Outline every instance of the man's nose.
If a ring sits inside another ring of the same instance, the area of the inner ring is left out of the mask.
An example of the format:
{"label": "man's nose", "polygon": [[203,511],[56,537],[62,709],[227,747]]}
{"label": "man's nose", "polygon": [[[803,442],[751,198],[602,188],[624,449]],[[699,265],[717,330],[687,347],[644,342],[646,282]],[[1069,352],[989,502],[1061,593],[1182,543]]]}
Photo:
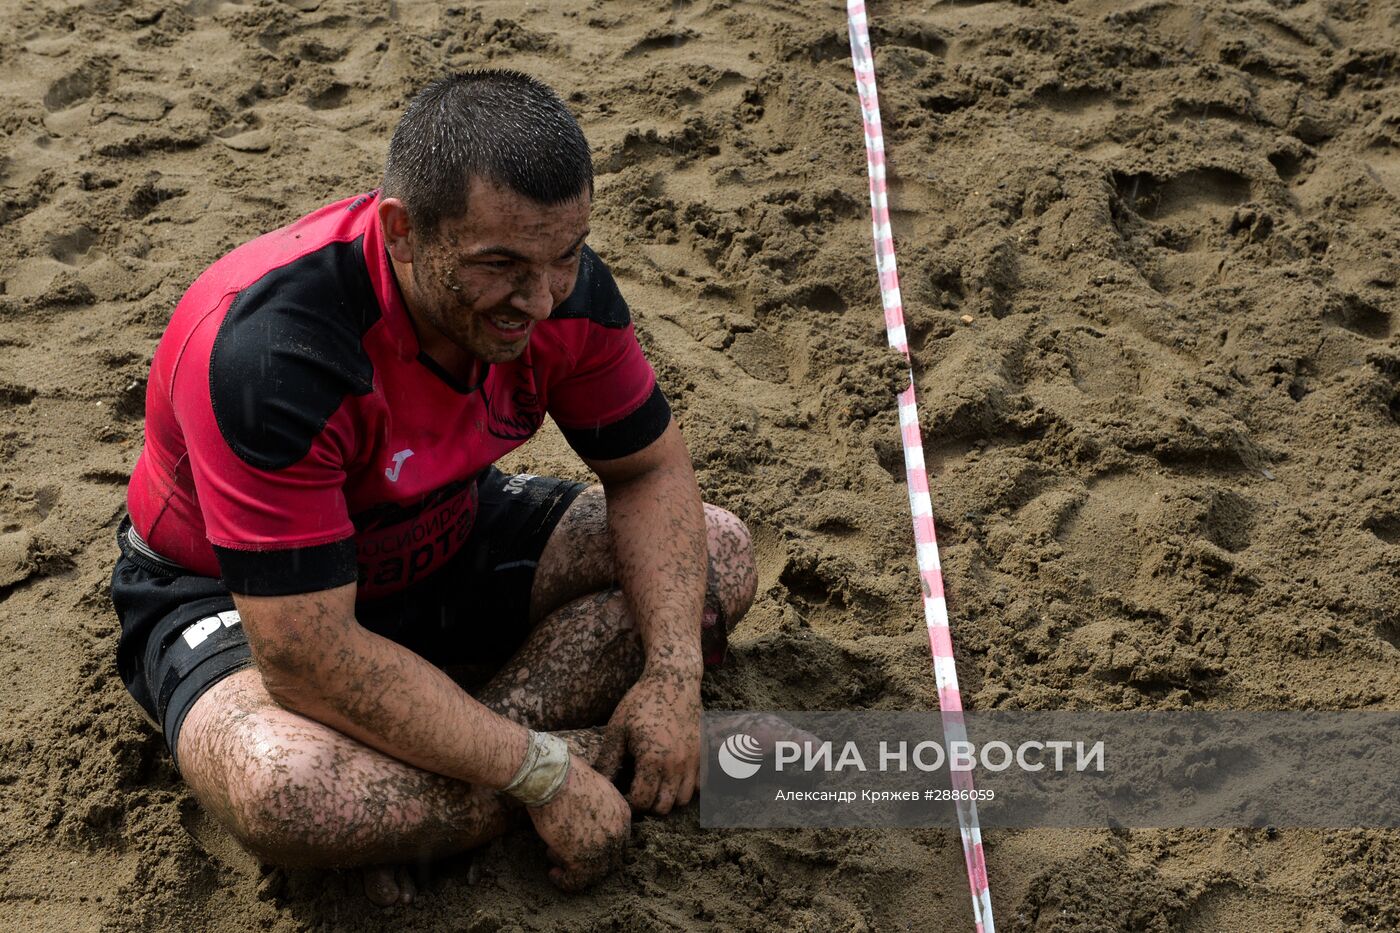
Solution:
{"label": "man's nose", "polygon": [[524,280],[518,283],[511,300],[512,306],[537,321],[547,319],[552,312],[554,304],[548,271],[527,274]]}

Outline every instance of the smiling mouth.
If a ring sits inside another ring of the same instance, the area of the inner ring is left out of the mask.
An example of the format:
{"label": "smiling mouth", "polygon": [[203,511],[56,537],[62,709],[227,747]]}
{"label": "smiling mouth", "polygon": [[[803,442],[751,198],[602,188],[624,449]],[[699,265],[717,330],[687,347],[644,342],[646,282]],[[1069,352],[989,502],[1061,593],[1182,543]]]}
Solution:
{"label": "smiling mouth", "polygon": [[491,317],[489,319],[493,326],[502,331],[508,333],[523,333],[528,326],[529,321],[522,321],[501,317]]}

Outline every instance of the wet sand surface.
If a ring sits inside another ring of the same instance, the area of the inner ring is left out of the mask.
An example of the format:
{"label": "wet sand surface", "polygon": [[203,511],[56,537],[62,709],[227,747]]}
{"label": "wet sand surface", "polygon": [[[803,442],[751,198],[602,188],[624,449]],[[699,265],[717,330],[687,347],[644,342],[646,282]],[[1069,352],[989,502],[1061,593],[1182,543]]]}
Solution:
{"label": "wet sand surface", "polygon": [[[625,867],[589,894],[567,898],[548,886],[542,845],[523,831],[468,856],[426,866],[418,905],[382,915],[360,897],[353,874],[262,869],[199,811],[117,678],[107,584],[128,473],[141,446],[144,384],[155,342],[185,286],[222,251],[331,200],[374,188],[392,127],[412,90],[445,70],[493,63],[542,76],[572,104],[593,146],[598,175],[593,245],[615,271],[690,444],[705,495],[750,522],[760,558],[760,595],[725,667],[706,680],[710,706],[758,709],[934,709],[936,701],[920,607],[893,400],[903,369],[885,346],[872,258],[860,123],[841,5],[823,0],[435,4],[337,1],[3,3],[0,38],[0,669],[0,925],[26,930],[579,929],[972,929],[957,833],[940,831],[709,832],[691,811],[638,822]],[[871,8],[901,273],[964,695],[976,709],[1397,709],[1400,688],[1400,12],[1385,0],[1027,1],[877,3]],[[1389,930],[1400,926],[1400,861],[1394,833],[1345,831],[1022,831],[989,832],[986,855],[1001,930]],[[581,477],[578,461],[549,433],[510,460],[510,467]]]}

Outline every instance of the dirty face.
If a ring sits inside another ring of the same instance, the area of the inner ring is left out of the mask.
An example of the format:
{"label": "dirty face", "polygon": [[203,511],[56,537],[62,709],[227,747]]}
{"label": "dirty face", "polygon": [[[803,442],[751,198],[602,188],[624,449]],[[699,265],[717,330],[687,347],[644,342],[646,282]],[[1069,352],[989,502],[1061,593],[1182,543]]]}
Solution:
{"label": "dirty face", "polygon": [[473,178],[469,184],[466,216],[444,221],[432,237],[414,241],[410,288],[405,293],[426,351],[435,356],[439,350],[491,364],[516,359],[525,349],[533,328],[569,296],[575,285],[583,243],[589,231],[591,197],[586,189],[574,200],[548,207],[499,185]]}

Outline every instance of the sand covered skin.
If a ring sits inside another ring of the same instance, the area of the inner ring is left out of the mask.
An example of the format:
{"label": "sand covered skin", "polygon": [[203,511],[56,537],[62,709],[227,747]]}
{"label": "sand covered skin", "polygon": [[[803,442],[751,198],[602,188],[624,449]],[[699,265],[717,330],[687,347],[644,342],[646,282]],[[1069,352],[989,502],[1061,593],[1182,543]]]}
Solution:
{"label": "sand covered skin", "polygon": [[[705,495],[751,523],[760,558],[760,596],[725,668],[706,680],[706,701],[727,708],[928,709],[936,705],[915,576],[893,399],[903,371],[885,345],[871,252],[860,124],[841,5],[820,0],[440,4],[301,1],[5,2],[0,39],[0,666],[0,925],[29,930],[381,928],[350,874],[259,868],[199,811],[114,674],[116,622],[105,595],[126,478],[141,445],[144,384],[155,342],[185,286],[224,250],[331,200],[374,188],[392,127],[412,90],[447,69],[504,64],[544,77],[571,103],[592,143],[598,174],[593,244],[615,271],[688,438]],[[965,698],[977,709],[1400,708],[1400,13],[1385,0],[1381,1],[877,3],[871,9],[905,300]],[[549,888],[542,846],[527,832],[426,869],[420,902],[389,920],[397,929],[971,929],[960,847],[955,832],[707,832],[689,812],[638,822],[625,867],[589,894],[569,899]],[[1400,863],[1394,832],[990,832],[986,855],[1002,930],[1389,930],[1400,926]],[[581,477],[583,469],[554,434],[512,458],[511,467]]]}

